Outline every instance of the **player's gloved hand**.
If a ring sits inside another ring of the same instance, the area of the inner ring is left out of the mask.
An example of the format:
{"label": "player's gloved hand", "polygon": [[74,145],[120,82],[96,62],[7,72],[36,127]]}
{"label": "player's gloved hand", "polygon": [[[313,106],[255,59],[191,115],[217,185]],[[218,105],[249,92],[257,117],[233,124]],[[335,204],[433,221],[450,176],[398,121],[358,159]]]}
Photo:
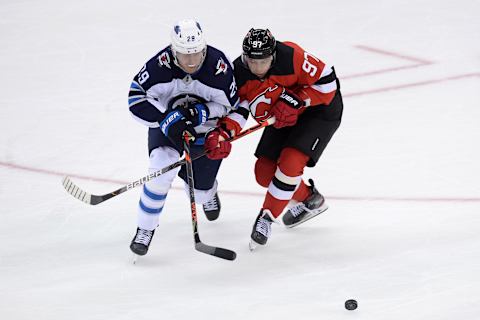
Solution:
{"label": "player's gloved hand", "polygon": [[167,114],[165,118],[159,122],[160,128],[166,137],[168,137],[171,142],[181,149],[183,145],[183,135],[185,131],[192,137],[191,141],[194,141],[196,132],[195,133],[194,127],[191,121],[185,118],[183,114],[178,110],[174,110]]}
{"label": "player's gloved hand", "polygon": [[203,124],[208,120],[209,112],[208,108],[205,104],[199,103],[191,104],[178,107],[166,115],[164,119],[159,122],[162,131],[173,143],[179,147],[183,145],[183,135],[186,130],[188,135],[192,137],[191,142],[195,140],[196,133],[194,129],[195,126]]}
{"label": "player's gloved hand", "polygon": [[187,120],[191,122],[191,123],[194,127],[200,125],[204,124],[208,119],[209,115],[209,110],[208,108],[205,104],[197,102],[195,103],[190,103],[184,106],[180,107],[177,108]]}
{"label": "player's gloved hand", "polygon": [[213,160],[217,160],[225,158],[230,154],[232,146],[230,141],[224,141],[232,137],[226,129],[220,126],[212,130],[207,133],[205,142],[204,147],[207,152],[207,157]]}
{"label": "player's gloved hand", "polygon": [[242,128],[238,122],[230,118],[226,117],[219,120],[218,123],[217,128],[207,133],[205,142],[204,147],[207,152],[207,157],[211,159],[221,159],[225,158],[230,154],[231,150],[231,142],[226,140],[231,138],[240,132]]}
{"label": "player's gloved hand", "polygon": [[297,95],[290,91],[285,89],[282,93],[279,98],[274,105],[271,110],[271,115],[275,116],[276,122],[272,125],[277,129],[289,126],[292,126],[296,124],[301,108],[304,107],[304,102]]}

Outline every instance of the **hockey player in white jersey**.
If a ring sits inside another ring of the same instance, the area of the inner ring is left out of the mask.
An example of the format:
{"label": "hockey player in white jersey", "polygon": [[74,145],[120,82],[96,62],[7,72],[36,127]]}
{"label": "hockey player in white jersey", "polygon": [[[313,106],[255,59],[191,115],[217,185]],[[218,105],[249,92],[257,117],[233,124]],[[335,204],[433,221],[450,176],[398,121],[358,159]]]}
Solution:
{"label": "hockey player in white jersey", "polygon": [[[224,117],[235,109],[238,101],[237,90],[231,65],[224,53],[211,46],[207,45],[200,24],[194,20],[182,20],[175,24],[171,32],[171,44],[162,50],[147,62],[135,77],[131,85],[129,95],[129,108],[134,118],[148,127],[148,148],[150,160],[149,171],[154,172],[177,161],[183,153],[182,141],[184,132],[192,136],[191,149],[192,157],[204,151],[205,137],[210,135],[209,141],[219,136],[218,119]],[[186,182],[185,167],[164,174],[144,185],[138,206],[137,231],[130,245],[131,250],[137,255],[146,255],[173,180],[177,174]],[[196,202],[201,204],[208,220],[216,220],[220,212],[220,202],[218,197],[216,176],[222,160],[205,157],[193,161]],[[221,152],[222,148],[215,148],[215,152]]]}

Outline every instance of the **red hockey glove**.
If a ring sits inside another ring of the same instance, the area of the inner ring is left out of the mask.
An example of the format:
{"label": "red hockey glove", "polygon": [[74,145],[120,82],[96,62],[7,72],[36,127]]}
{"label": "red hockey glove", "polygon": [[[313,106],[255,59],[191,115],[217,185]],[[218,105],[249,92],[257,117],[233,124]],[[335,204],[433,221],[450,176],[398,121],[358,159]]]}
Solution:
{"label": "red hockey glove", "polygon": [[285,89],[277,101],[274,105],[271,110],[271,115],[275,116],[276,122],[272,125],[277,129],[289,126],[292,126],[296,124],[300,111],[300,109],[304,106],[304,102],[295,94]]}
{"label": "red hockey glove", "polygon": [[[204,147],[207,152],[207,157],[213,160],[217,160],[225,158],[230,154],[232,146],[230,142],[226,141],[230,136],[227,131],[225,131],[222,127],[218,127],[208,133],[205,142]],[[222,137],[223,141],[220,141],[220,137]]]}

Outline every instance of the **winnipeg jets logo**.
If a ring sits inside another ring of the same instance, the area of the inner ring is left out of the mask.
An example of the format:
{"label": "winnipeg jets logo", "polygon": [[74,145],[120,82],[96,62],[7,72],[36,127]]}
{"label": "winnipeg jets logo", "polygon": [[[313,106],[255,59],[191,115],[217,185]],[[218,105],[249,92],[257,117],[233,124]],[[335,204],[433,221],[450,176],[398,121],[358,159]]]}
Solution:
{"label": "winnipeg jets logo", "polygon": [[159,66],[165,66],[170,69],[171,69],[170,62],[170,57],[167,52],[163,52],[159,57],[158,59],[159,63]]}
{"label": "winnipeg jets logo", "polygon": [[223,72],[225,74],[226,74],[228,67],[228,66],[221,57],[219,59],[216,66],[216,71],[215,75],[218,75]]}
{"label": "winnipeg jets logo", "polygon": [[264,121],[270,117],[270,110],[273,105],[277,100],[280,95],[285,90],[277,85],[273,86],[274,87],[269,87],[265,90],[259,94],[250,102],[249,107],[251,113],[255,120],[258,122]]}
{"label": "winnipeg jets logo", "polygon": [[167,109],[170,110],[178,108],[183,108],[189,104],[193,104],[197,102],[204,103],[205,103],[205,99],[202,98],[198,96],[191,94],[190,95],[186,94],[182,94],[174,97],[169,101],[167,105],[168,105]]}

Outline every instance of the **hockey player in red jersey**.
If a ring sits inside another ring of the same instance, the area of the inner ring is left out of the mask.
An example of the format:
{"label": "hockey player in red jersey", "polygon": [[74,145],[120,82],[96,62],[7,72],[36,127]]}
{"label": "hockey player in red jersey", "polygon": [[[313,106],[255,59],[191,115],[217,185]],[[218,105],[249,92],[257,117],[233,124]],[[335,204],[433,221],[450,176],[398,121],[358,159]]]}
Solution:
{"label": "hockey player in red jersey", "polygon": [[255,166],[256,181],[267,190],[263,205],[255,221],[251,235],[251,250],[258,244],[265,245],[271,233],[271,225],[282,213],[291,199],[295,200],[299,203],[291,208],[283,215],[283,222],[288,227],[293,227],[319,214],[328,208],[323,197],[314,186],[312,179],[307,185],[302,178],[305,166],[314,167],[328,143],[340,124],[343,110],[343,104],[339,84],[334,68],[292,42],[281,42],[276,40],[268,29],[250,29],[243,41],[243,54],[234,61],[235,77],[239,90],[240,106],[247,106],[257,122],[273,116],[277,119],[274,125],[265,129],[255,153],[257,160]]}

